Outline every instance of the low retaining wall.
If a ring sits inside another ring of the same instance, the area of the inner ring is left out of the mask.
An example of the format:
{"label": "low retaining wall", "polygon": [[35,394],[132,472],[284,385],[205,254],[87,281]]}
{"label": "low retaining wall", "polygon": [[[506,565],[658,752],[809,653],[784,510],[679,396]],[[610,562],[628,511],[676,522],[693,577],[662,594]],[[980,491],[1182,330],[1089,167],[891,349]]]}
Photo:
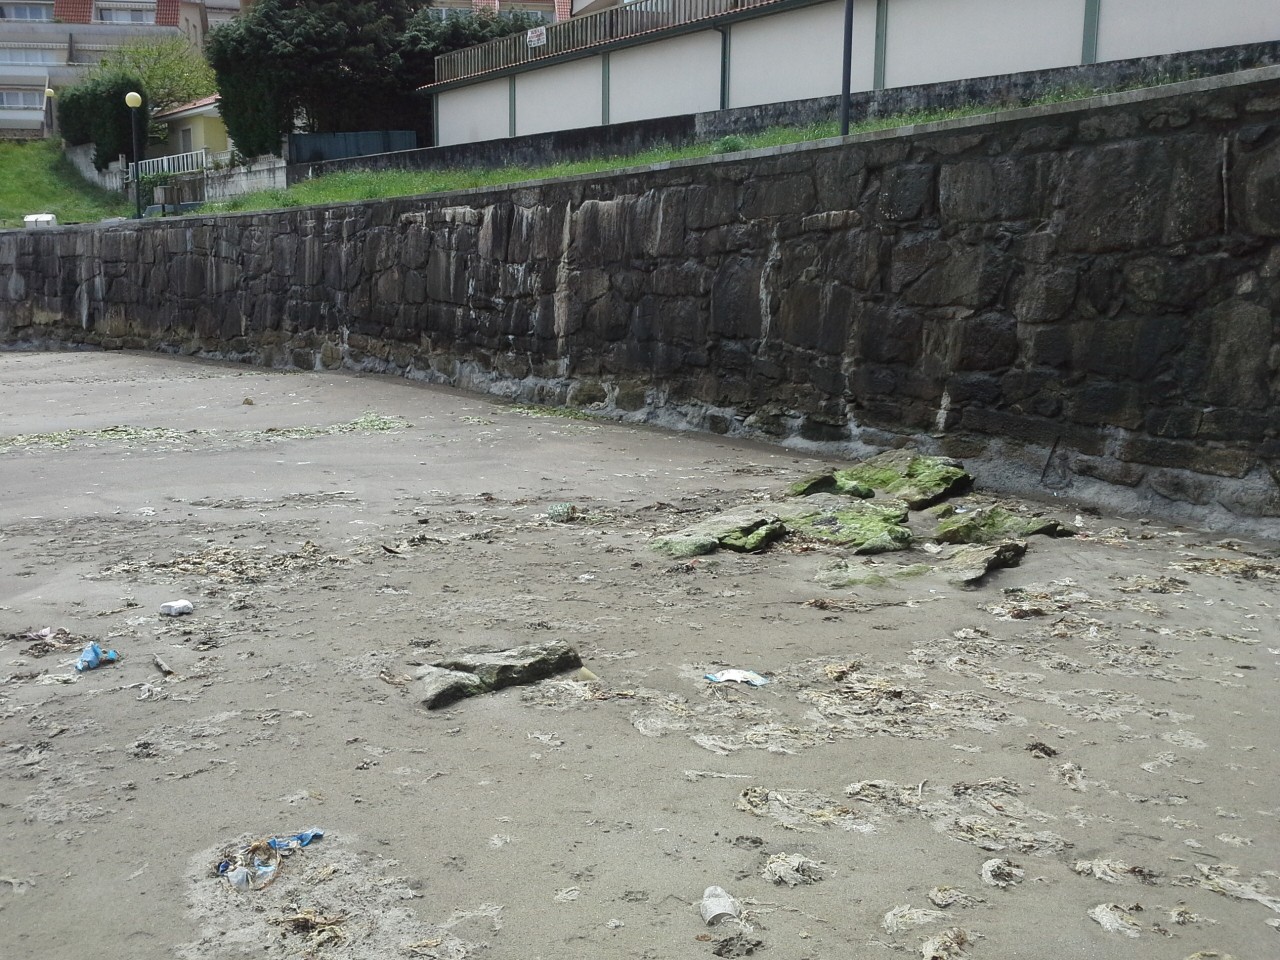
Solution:
{"label": "low retaining wall", "polygon": [[605,413],[852,454],[906,440],[977,463],[987,485],[1062,492],[1212,526],[1280,537],[1280,67],[978,119],[614,173],[455,194],[273,212],[0,234],[0,341],[160,349],[281,366],[382,371],[534,401],[577,404]]}
{"label": "low retaining wall", "polygon": [[[752,133],[779,126],[799,126],[834,121],[839,117],[839,97],[824,97],[543,133],[474,143],[426,148],[322,162],[289,165],[288,184],[338,171],[356,169],[438,169],[454,167],[538,166],[560,161],[637,153],[659,146],[681,146],[734,134]],[[851,116],[855,120],[980,104],[997,104],[1010,107],[1067,91],[1112,89],[1129,85],[1150,85],[1232,73],[1280,63],[1280,41],[1237,46],[1198,50],[1101,63],[851,93]]]}
{"label": "low retaining wall", "polygon": [[239,165],[221,170],[207,169],[204,174],[204,201],[209,202],[223,200],[260,190],[283,189],[287,186],[287,166],[283,159],[265,155]]}

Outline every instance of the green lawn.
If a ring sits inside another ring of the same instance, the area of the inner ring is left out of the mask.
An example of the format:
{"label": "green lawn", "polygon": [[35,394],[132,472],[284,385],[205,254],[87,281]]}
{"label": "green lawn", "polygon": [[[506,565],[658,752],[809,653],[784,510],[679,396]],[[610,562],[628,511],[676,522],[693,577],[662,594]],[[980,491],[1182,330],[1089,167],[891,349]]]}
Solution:
{"label": "green lawn", "polygon": [[0,228],[22,227],[25,214],[52,213],[57,215],[59,224],[96,221],[110,216],[127,216],[132,209],[125,196],[104,190],[84,180],[62,153],[60,143],[55,140],[18,142],[0,140]]}

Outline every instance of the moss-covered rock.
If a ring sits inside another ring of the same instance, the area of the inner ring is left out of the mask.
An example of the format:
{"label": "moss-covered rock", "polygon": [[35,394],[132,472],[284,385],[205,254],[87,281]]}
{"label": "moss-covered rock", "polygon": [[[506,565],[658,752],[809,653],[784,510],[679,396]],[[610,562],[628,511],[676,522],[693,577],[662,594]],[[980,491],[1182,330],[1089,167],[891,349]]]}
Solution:
{"label": "moss-covered rock", "polygon": [[832,471],[812,475],[789,486],[788,495],[795,497],[803,497],[818,493],[837,493],[863,499],[868,499],[874,496],[874,490],[870,487],[844,477],[845,471]]}
{"label": "moss-covered rock", "polygon": [[720,513],[673,533],[656,537],[651,544],[654,549],[674,558],[686,558],[711,553],[722,547],[742,552],[759,549],[786,533],[786,527],[775,514],[755,506],[746,506]]}
{"label": "moss-covered rock", "polygon": [[867,487],[902,500],[912,509],[922,509],[946,497],[968,489],[974,481],[959,462],[951,458],[924,456],[908,450],[893,450],[875,456],[853,467],[835,472],[834,476],[838,484]]}
{"label": "moss-covered rock", "polygon": [[906,504],[897,500],[852,500],[835,494],[815,494],[786,506],[780,505],[779,515],[790,529],[803,535],[834,545],[852,547],[858,553],[869,554],[903,549],[910,545],[913,536],[905,524],[908,512]]}
{"label": "moss-covered rock", "polygon": [[737,552],[751,552],[762,549],[769,544],[780,538],[787,532],[785,527],[780,521],[762,521],[753,527],[734,531],[720,538],[718,542],[720,547]]}
{"label": "moss-covered rock", "polygon": [[676,533],[655,538],[650,545],[659,552],[676,559],[683,559],[713,553],[719,548],[719,539],[704,533],[692,533],[681,531]]}
{"label": "moss-covered rock", "polygon": [[939,542],[957,544],[985,544],[1033,535],[1068,536],[1075,534],[1073,530],[1052,518],[1021,516],[998,506],[989,506],[946,517],[939,524],[935,536]]}

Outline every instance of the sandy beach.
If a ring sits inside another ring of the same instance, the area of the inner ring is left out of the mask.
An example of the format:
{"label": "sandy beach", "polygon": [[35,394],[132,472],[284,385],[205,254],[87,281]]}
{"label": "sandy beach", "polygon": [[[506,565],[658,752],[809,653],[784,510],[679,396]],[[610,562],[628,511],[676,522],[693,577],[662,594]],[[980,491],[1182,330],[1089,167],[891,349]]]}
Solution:
{"label": "sandy beach", "polygon": [[[1280,954],[1280,557],[1274,544],[1095,512],[1068,497],[1000,503],[1068,525],[1075,536],[1028,536],[1022,561],[962,587],[934,568],[949,552],[922,533],[927,515],[913,512],[911,549],[869,556],[793,534],[760,551],[676,558],[654,549],[654,538],[744,504],[767,509],[798,479],[833,465],[790,450],[596,421],[373,376],[282,372],[123,353],[0,353],[0,958],[32,958],[545,958],[1043,958],[1263,960]],[[417,670],[467,650],[500,650],[552,640],[571,644],[585,668],[427,710]],[[272,882],[239,891],[215,870],[259,857]],[[698,908],[707,887],[724,888],[734,916],[708,926]],[[252,843],[315,829],[324,835],[283,855]],[[74,664],[91,641],[121,659],[78,673]],[[974,492],[949,498],[963,512],[994,503],[977,474]],[[763,686],[705,679],[724,668],[759,673]],[[195,612],[168,618],[160,605],[183,598]]]}

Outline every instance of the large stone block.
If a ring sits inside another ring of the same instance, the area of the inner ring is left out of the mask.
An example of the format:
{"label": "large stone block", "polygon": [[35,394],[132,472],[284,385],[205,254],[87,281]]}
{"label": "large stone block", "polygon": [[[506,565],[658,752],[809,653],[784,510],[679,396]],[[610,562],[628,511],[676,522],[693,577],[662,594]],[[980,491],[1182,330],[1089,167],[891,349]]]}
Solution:
{"label": "large stone block", "polygon": [[1013,308],[1015,317],[1020,321],[1030,323],[1042,323],[1061,319],[1070,312],[1074,304],[1078,287],[1078,271],[1073,265],[1043,268],[1037,267],[1030,268],[1014,283]]}
{"label": "large stone block", "polygon": [[986,222],[996,220],[1020,220],[1042,216],[1047,206],[1050,161],[1044,158],[1008,157],[999,159],[989,158],[942,165],[938,178],[939,212],[944,222]]}
{"label": "large stone block", "polygon": [[979,308],[991,305],[1001,293],[1013,265],[998,251],[986,246],[969,246],[961,244],[935,244],[931,252],[932,263],[914,281],[902,283],[902,296],[905,303],[922,306],[955,306]]}
{"label": "large stone block", "polygon": [[1222,222],[1221,192],[1211,189],[1219,170],[1216,138],[1191,134],[1160,139],[1131,140],[1068,151],[1063,160],[1061,182],[1055,199],[1062,219],[1060,241],[1065,250],[1098,253],[1185,242],[1220,233]]}
{"label": "large stone block", "polygon": [[1276,323],[1269,308],[1246,300],[1234,299],[1223,303],[1204,314],[1202,319],[1208,324],[1210,335],[1210,362],[1206,380],[1199,394],[1211,404],[1248,409],[1260,409],[1277,402],[1272,392],[1272,371],[1269,353],[1260,347],[1276,342]]}
{"label": "large stone block", "polygon": [[1250,231],[1265,236],[1280,236],[1280,137],[1276,137],[1266,146],[1248,153],[1241,157],[1232,176],[1238,201],[1233,216]]}
{"label": "large stone block", "polygon": [[883,171],[878,200],[879,214],[883,219],[893,221],[907,221],[916,220],[929,215],[934,210],[934,185],[938,170],[934,165],[896,165]]}
{"label": "large stone block", "polygon": [[710,298],[710,331],[713,335],[734,338],[751,338],[759,335],[761,323],[761,284],[762,264],[755,258],[743,256],[726,259],[714,273]]}
{"label": "large stone block", "polygon": [[789,176],[752,178],[744,186],[739,210],[742,217],[748,219],[774,218],[788,215],[797,216],[813,212],[816,196],[813,178],[808,174],[797,174]]}

